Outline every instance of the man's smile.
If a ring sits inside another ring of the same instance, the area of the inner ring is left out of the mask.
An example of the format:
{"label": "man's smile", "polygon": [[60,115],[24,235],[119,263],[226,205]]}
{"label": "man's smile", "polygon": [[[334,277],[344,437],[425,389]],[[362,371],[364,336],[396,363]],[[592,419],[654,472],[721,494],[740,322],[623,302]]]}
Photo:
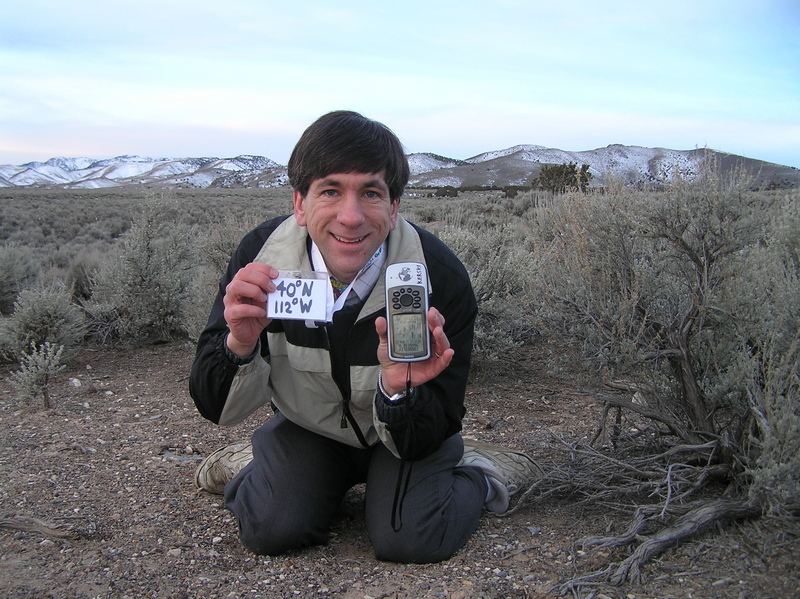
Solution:
{"label": "man's smile", "polygon": [[317,245],[330,273],[343,283],[351,283],[369,259],[386,240],[398,217],[398,202],[392,200],[382,171],[377,173],[363,173],[357,172],[333,173],[312,181],[305,197],[296,189],[293,193],[294,212],[298,225],[307,228],[308,234]]}
{"label": "man's smile", "polygon": [[356,239],[352,239],[352,240],[344,238],[334,234],[332,234],[335,239],[343,243],[351,244],[355,244],[360,242],[364,240],[366,236],[363,236]]}

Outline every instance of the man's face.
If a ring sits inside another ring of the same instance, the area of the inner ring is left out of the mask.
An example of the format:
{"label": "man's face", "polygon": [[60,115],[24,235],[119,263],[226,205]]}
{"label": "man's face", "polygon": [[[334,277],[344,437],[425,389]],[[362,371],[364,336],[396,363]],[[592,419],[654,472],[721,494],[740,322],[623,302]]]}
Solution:
{"label": "man's face", "polygon": [[373,174],[355,173],[345,173],[333,174],[313,181],[305,197],[295,190],[293,198],[294,212],[298,225],[307,227],[310,236],[320,249],[330,273],[342,282],[349,284],[386,239],[390,231],[394,229],[397,221],[399,201],[392,202],[382,172]]}

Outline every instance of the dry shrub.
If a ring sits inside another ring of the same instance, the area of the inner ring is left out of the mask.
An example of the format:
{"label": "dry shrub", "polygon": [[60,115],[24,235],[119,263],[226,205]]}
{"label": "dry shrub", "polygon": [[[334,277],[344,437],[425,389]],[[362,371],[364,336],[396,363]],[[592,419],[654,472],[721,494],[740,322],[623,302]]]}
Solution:
{"label": "dry shrub", "polygon": [[749,387],[751,404],[757,427],[753,439],[755,458],[749,473],[752,478],[750,496],[753,501],[764,506],[768,514],[780,516],[800,512],[800,347],[796,341],[787,352],[777,356],[771,356],[763,361],[764,381],[751,378]]}
{"label": "dry shrub", "polygon": [[[800,354],[799,350],[800,262],[798,256],[800,193],[755,192],[745,177],[718,178],[712,168],[692,183],[678,181],[657,191],[627,188],[610,189],[604,194],[569,194],[537,218],[530,218],[537,273],[536,311],[547,335],[581,344],[588,365],[601,371],[613,395],[594,394],[606,403],[605,417],[623,410],[653,423],[642,430],[653,454],[671,458],[663,465],[664,488],[675,490],[676,472],[693,493],[725,491],[725,500],[686,502],[681,496],[653,494],[650,523],[660,529],[612,574],[613,582],[638,579],[640,565],[670,545],[722,519],[751,517],[760,513],[800,514]],[[625,474],[624,439],[616,438],[597,457],[606,467],[594,466],[583,491],[596,500],[625,497],[630,489],[641,488],[641,480]],[[619,473],[612,489],[597,483],[614,472]],[[638,542],[635,535],[610,541],[613,545]],[[680,447],[693,450],[682,456]]]}
{"label": "dry shrub", "polygon": [[537,334],[528,310],[526,292],[530,266],[530,260],[512,226],[474,229],[449,224],[440,231],[440,237],[462,261],[470,276],[478,304],[478,313],[475,328],[472,375],[484,379],[501,376],[512,367],[515,350],[519,345]]}
{"label": "dry shrub", "polygon": [[178,219],[179,207],[171,198],[161,196],[148,199],[136,216],[132,226],[97,273],[93,282],[92,300],[87,303],[87,309],[95,318],[94,328],[107,332],[105,339],[117,338],[133,342],[164,342],[186,334],[182,309],[189,293],[193,257],[191,230]]}
{"label": "dry shrub", "polygon": [[63,346],[46,342],[38,346],[32,342],[28,351],[22,354],[19,369],[11,374],[8,379],[19,395],[19,399],[24,402],[34,400],[41,397],[44,408],[52,408],[53,404],[50,394],[50,380],[53,375],[63,370],[65,366],[62,361]]}
{"label": "dry shrub", "polygon": [[244,216],[226,213],[208,227],[195,229],[194,236],[196,248],[191,280],[182,310],[184,324],[190,339],[196,340],[206,325],[211,307],[219,290],[219,281],[228,266],[228,262],[246,233],[261,224],[264,219],[255,215]]}
{"label": "dry shrub", "polygon": [[34,280],[38,271],[38,264],[31,256],[31,250],[13,242],[7,242],[0,245],[0,314],[8,314],[12,312],[18,293]]}
{"label": "dry shrub", "polygon": [[769,226],[757,245],[740,258],[750,266],[742,269],[728,293],[731,303],[736,302],[742,314],[745,360],[741,371],[746,373],[748,405],[754,421],[751,437],[750,474],[752,478],[751,497],[764,505],[770,514],[784,515],[788,512],[800,512],[800,193],[796,191],[779,195],[773,209]]}
{"label": "dry shrub", "polygon": [[80,308],[74,304],[68,291],[61,285],[44,283],[22,291],[15,302],[13,314],[5,320],[2,333],[4,348],[16,361],[31,353],[31,346],[36,351],[46,343],[62,348],[64,360],[68,359],[80,346],[85,338],[86,324],[84,315]]}

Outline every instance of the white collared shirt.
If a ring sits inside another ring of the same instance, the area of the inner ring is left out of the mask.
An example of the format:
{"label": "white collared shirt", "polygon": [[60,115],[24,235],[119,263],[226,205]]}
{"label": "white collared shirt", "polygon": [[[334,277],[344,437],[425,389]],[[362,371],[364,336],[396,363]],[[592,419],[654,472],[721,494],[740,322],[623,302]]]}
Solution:
{"label": "white collared shirt", "polygon": [[[328,285],[326,307],[328,322],[332,321],[334,313],[343,307],[352,293],[356,295],[354,299],[364,300],[368,297],[378,280],[383,265],[386,259],[386,243],[384,242],[342,293],[338,299],[334,300],[333,288],[328,277]],[[311,259],[315,272],[323,272],[330,275],[322,255],[317,245],[312,240],[311,251]]]}

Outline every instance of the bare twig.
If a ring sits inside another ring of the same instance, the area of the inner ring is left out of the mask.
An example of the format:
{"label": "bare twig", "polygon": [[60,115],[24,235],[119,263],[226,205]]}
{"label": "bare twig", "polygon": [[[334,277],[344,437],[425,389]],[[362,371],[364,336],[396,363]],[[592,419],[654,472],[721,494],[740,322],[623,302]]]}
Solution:
{"label": "bare twig", "polygon": [[0,520],[0,528],[30,532],[54,538],[79,538],[86,535],[71,526],[63,524],[58,524],[31,517],[17,515],[12,518],[8,518]]}

